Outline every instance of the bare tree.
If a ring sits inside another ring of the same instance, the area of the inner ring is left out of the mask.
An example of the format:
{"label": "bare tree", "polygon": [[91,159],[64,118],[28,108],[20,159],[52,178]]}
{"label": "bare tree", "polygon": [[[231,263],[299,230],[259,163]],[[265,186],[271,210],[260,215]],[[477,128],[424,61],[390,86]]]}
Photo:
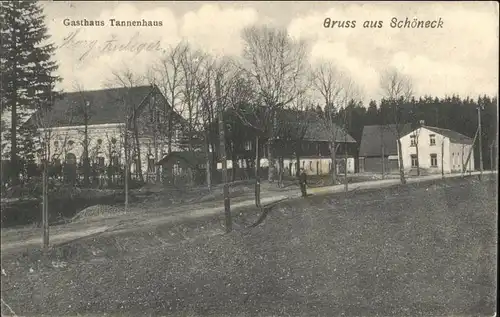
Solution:
{"label": "bare tree", "polygon": [[128,136],[129,131],[131,130],[133,134],[133,146],[130,146],[128,137],[124,137],[124,143],[132,149],[133,149],[136,171],[141,182],[144,181],[142,170],[141,149],[139,137],[140,136],[138,119],[139,117],[139,112],[138,105],[131,104],[131,89],[142,84],[144,79],[142,76],[135,75],[129,68],[125,67],[122,71],[113,71],[112,74],[114,83],[118,84],[122,88],[124,88],[124,95],[116,97],[124,104],[124,108],[127,113],[125,114],[127,119],[126,121],[125,136]]}
{"label": "bare tree", "polygon": [[197,86],[200,93],[201,103],[200,111],[203,130],[203,140],[206,159],[206,181],[208,189],[211,190],[212,184],[212,173],[217,170],[216,162],[216,158],[214,156],[217,152],[213,143],[212,136],[216,134],[214,132],[215,128],[214,125],[217,121],[218,115],[215,102],[217,97],[217,81],[221,78],[216,77],[217,71],[214,59],[207,58],[204,63],[203,68],[197,78]]}
{"label": "bare tree", "polygon": [[243,30],[242,35],[244,43],[243,57],[245,61],[243,67],[255,88],[258,95],[258,102],[262,107],[264,120],[259,128],[267,137],[269,169],[268,181],[274,181],[275,160],[273,154],[273,143],[276,131],[274,118],[277,110],[282,108],[294,100],[301,91],[301,86],[304,82],[307,66],[307,52],[305,43],[291,38],[285,29],[276,29],[265,26],[253,26]]}
{"label": "bare tree", "polygon": [[[302,93],[284,109],[278,111],[276,118],[279,120],[279,127],[277,130],[277,137],[282,143],[280,147],[282,151],[288,152],[291,150],[296,160],[296,175],[298,178],[300,171],[300,159],[309,128],[316,123],[314,120],[318,118],[312,108],[311,97],[305,93]],[[280,187],[283,181],[284,163],[284,156],[290,153],[280,153],[279,150],[277,154],[279,163],[278,176]]]}
{"label": "bare tree", "polygon": [[[124,125],[121,129],[120,134],[122,141],[124,153],[125,166],[124,166],[125,198],[125,208],[127,211],[129,200],[130,163],[132,152],[133,152],[136,159],[136,169],[138,170],[140,179],[143,180],[142,176],[141,155],[139,138],[138,115],[139,115],[137,107],[139,105],[132,104],[131,97],[131,90],[142,83],[143,78],[140,76],[136,76],[129,68],[125,68],[121,71],[113,71],[110,85],[111,84],[117,84],[123,89],[124,93],[114,97],[123,104],[123,117]],[[131,139],[133,139],[135,144],[131,145]],[[130,136],[131,132],[133,137]]]}
{"label": "bare tree", "polygon": [[83,155],[84,181],[84,187],[89,187],[90,183],[90,163],[89,146],[90,142],[88,129],[89,123],[92,117],[92,101],[86,98],[83,92],[84,90],[81,84],[75,83],[74,85],[75,91],[78,91],[79,97],[79,101],[74,107],[73,112],[83,120],[83,139],[82,143],[83,149]]}
{"label": "bare tree", "polygon": [[172,150],[173,139],[175,130],[178,128],[176,120],[177,114],[181,114],[183,109],[183,96],[184,80],[182,62],[184,57],[189,49],[189,45],[185,42],[181,42],[175,46],[170,47],[160,59],[158,63],[154,65],[150,73],[150,81],[154,81],[165,97],[166,103],[162,112],[163,122],[159,127],[159,133],[161,137],[166,139],[169,154]]}
{"label": "bare tree", "polygon": [[400,180],[403,185],[407,182],[405,177],[402,154],[401,135],[404,124],[403,123],[404,107],[405,103],[409,102],[413,94],[413,87],[411,78],[394,69],[389,69],[382,74],[380,78],[380,85],[385,99],[390,103],[391,115],[394,122],[394,128],[397,139]]}
{"label": "bare tree", "polygon": [[[54,92],[54,82],[49,92],[50,96],[47,98],[50,103],[50,107],[44,107],[38,104],[35,112],[32,117],[32,122],[40,133],[38,135],[40,148],[38,152],[42,167],[42,226],[43,230],[42,239],[42,249],[47,253],[49,246],[49,163],[53,158],[57,158],[61,155],[65,148],[67,138],[67,134],[65,137],[62,146],[54,149],[51,146],[54,141],[60,137],[53,132],[53,129],[56,122],[52,111],[52,106],[57,98],[59,97],[57,93]],[[72,124],[73,117],[71,114],[68,118],[68,124]]]}
{"label": "bare tree", "polygon": [[260,207],[260,162],[262,154],[260,152],[260,140],[263,136],[263,132],[267,119],[267,114],[264,107],[259,106],[258,101],[257,94],[252,85],[252,81],[248,79],[246,72],[238,72],[238,75],[232,80],[234,85],[229,100],[229,105],[231,108],[231,113],[236,116],[241,123],[255,136],[255,141],[254,145],[255,153],[254,171],[255,175],[255,203],[257,207]]}
{"label": "bare tree", "polygon": [[347,118],[339,115],[339,111],[346,108],[350,101],[357,98],[358,92],[354,83],[346,74],[342,72],[331,62],[322,62],[314,69],[313,78],[313,88],[318,92],[324,106],[323,113],[320,119],[320,123],[327,132],[330,138],[330,152],[332,163],[331,175],[333,184],[337,184],[337,152],[340,146],[342,136],[346,137],[347,132],[340,128],[345,125]]}
{"label": "bare tree", "polygon": [[[182,74],[182,106],[181,114],[187,119],[187,123],[183,132],[184,136],[184,140],[187,144],[188,151],[193,152],[199,145],[200,137],[200,133],[202,129],[201,106],[201,92],[198,88],[198,78],[201,74],[207,55],[198,50],[186,49],[181,56],[180,61],[180,67]],[[190,167],[188,171],[191,184],[193,183],[193,171]]]}

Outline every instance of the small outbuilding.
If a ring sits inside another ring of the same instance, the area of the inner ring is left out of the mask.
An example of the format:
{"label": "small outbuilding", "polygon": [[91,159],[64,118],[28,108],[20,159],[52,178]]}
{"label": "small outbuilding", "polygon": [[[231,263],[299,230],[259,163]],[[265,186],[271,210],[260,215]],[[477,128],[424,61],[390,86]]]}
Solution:
{"label": "small outbuilding", "polygon": [[162,178],[164,183],[166,184],[178,186],[186,186],[200,184],[204,183],[205,177],[206,160],[204,152],[198,151],[174,151],[164,156],[156,165],[160,165],[162,170]]}

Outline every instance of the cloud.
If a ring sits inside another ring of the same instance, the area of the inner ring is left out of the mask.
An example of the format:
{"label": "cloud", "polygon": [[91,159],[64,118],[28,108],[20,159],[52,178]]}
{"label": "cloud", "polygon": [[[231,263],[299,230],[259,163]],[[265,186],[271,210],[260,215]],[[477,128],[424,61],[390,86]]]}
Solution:
{"label": "cloud", "polygon": [[313,64],[319,60],[333,61],[341,71],[346,72],[361,90],[365,94],[372,91],[377,88],[378,82],[378,74],[376,70],[359,58],[353,55],[348,49],[345,43],[339,42],[332,43],[324,41],[317,41],[313,46],[311,50],[311,60]]}
{"label": "cloud", "polygon": [[[354,79],[364,88],[367,95],[373,98],[379,98],[378,83],[379,74],[389,66],[395,66],[414,78],[417,94],[432,94],[441,96],[454,93],[475,95],[484,93],[495,94],[498,88],[498,6],[488,3],[392,3],[362,4],[335,3],[332,8],[323,12],[313,12],[303,16],[298,16],[289,23],[288,30],[294,36],[308,39],[313,42],[311,46],[312,58],[328,58],[336,61],[339,66],[348,69]],[[391,18],[406,19],[434,20],[441,18],[444,24],[442,29],[399,29],[390,27]],[[326,17],[332,20],[357,20],[356,28],[324,28],[323,22]],[[384,24],[382,28],[364,29],[362,23],[367,20],[372,21],[382,20]]]}
{"label": "cloud", "polygon": [[217,54],[236,55],[240,53],[241,47],[240,33],[243,28],[249,25],[256,23],[258,17],[256,11],[250,8],[242,9],[232,9],[234,8],[222,9],[215,5],[205,5],[195,12],[189,12],[183,16],[181,30],[181,34],[189,40],[195,43],[209,52]]}
{"label": "cloud", "polygon": [[[240,32],[246,26],[257,23],[285,24],[292,36],[309,40],[312,60],[323,59],[332,60],[347,71],[363,90],[367,98],[379,98],[378,79],[380,73],[389,66],[399,67],[414,78],[417,93],[441,95],[455,93],[475,95],[479,93],[496,93],[498,85],[498,5],[490,2],[458,3],[410,3],[406,2],[382,3],[333,3],[325,10],[312,6],[310,11],[299,11],[297,15],[290,13],[294,3],[283,3],[278,6],[284,10],[267,12],[262,5],[258,11],[250,5],[210,4],[197,5],[196,9],[180,14],[173,3],[162,3],[148,2],[146,6],[138,2],[73,4],[77,9],[66,9],[64,3],[46,3],[49,30],[56,45],[61,45],[70,33],[80,30],[72,44],[58,49],[56,58],[60,63],[59,73],[64,78],[62,88],[72,91],[73,81],[78,81],[87,89],[100,89],[107,83],[112,69],[127,67],[141,75],[161,55],[163,50],[185,39],[207,52],[218,55],[239,55],[242,47]],[[110,17],[122,20],[161,20],[163,25],[159,27],[65,27],[62,23],[67,16],[73,19],[103,20],[109,24]],[[392,17],[399,19],[442,19],[445,26],[441,29],[398,29],[389,27]],[[356,21],[356,28],[323,28],[325,18],[342,21]],[[383,28],[363,28],[363,21],[383,21]],[[102,52],[108,40],[113,40],[117,50]],[[80,57],[91,49],[84,59]],[[128,49],[119,49],[128,44]]]}
{"label": "cloud", "polygon": [[[135,3],[121,3],[109,9],[104,9],[100,13],[92,15],[77,11],[72,11],[70,15],[54,17],[48,21],[48,27],[54,42],[58,47],[55,58],[61,63],[58,72],[63,78],[62,88],[69,91],[73,90],[76,81],[86,89],[98,89],[108,85],[112,70],[128,68],[138,75],[144,74],[154,61],[158,59],[164,50],[184,39],[206,52],[219,55],[230,55],[239,54],[241,49],[239,32],[244,27],[255,22],[258,17],[257,12],[250,8],[222,8],[216,5],[209,4],[203,5],[196,11],[190,11],[179,17],[168,7],[160,6],[143,10],[139,10]],[[114,27],[110,25],[109,19],[127,21],[162,21],[162,27]],[[103,27],[77,27],[63,26],[63,20],[68,16],[75,21],[83,19],[92,20],[102,20],[107,24]]]}

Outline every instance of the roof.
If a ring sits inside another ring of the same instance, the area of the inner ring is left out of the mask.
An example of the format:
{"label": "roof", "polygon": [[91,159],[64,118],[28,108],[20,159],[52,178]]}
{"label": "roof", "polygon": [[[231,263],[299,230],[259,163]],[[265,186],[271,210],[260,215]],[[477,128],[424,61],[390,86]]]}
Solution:
{"label": "roof", "polygon": [[139,107],[148,95],[155,87],[148,85],[146,86],[140,86],[129,88],[115,88],[98,90],[75,92],[64,93],[55,101],[51,111],[51,118],[52,126],[67,126],[84,125],[84,120],[83,115],[78,112],[78,108],[88,101],[91,105],[90,116],[88,123],[90,125],[98,124],[123,123],[127,112],[125,107],[124,98],[128,99],[126,104],[131,107]]}
{"label": "roof", "polygon": [[331,128],[335,129],[333,133],[321,123],[321,119],[315,111],[298,111],[286,109],[279,112],[278,117],[278,129],[285,129],[289,124],[293,128],[297,127],[300,130],[300,123],[307,123],[307,127],[303,139],[310,141],[319,141],[330,142],[333,136],[335,136],[335,142],[344,143],[356,143],[356,140],[341,127],[333,123]]}
{"label": "roof", "polygon": [[[384,155],[397,155],[397,143],[396,124],[391,124],[389,125],[376,125],[364,126],[360,145],[359,156],[363,157],[382,156],[382,141],[384,146]],[[411,124],[403,124],[401,130],[401,136],[412,131]]]}
{"label": "roof", "polygon": [[473,139],[458,132],[447,129],[434,127],[427,126],[423,126],[423,128],[425,128],[436,133],[444,136],[445,137],[450,139],[450,142],[454,143],[463,144],[471,144],[473,143]]}
{"label": "roof", "polygon": [[187,163],[192,166],[196,166],[202,164],[206,162],[205,152],[195,151],[173,151],[165,156],[159,161],[158,161],[156,165],[162,165],[172,160],[183,160]]}

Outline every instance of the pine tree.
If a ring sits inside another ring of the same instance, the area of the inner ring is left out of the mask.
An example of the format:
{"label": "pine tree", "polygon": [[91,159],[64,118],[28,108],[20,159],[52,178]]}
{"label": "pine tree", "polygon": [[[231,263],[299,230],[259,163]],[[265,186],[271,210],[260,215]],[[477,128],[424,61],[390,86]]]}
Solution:
{"label": "pine tree", "polygon": [[[55,49],[53,44],[47,42],[49,38],[42,7],[39,2],[29,1],[2,1],[0,5],[1,45],[0,65],[1,77],[2,113],[7,109],[11,114],[10,141],[10,154],[13,185],[19,183],[19,176],[22,167],[20,161],[32,160],[29,154],[33,155],[35,149],[33,149],[34,143],[30,141],[24,142],[20,147],[19,142],[20,137],[24,132],[34,134],[35,129],[23,129],[23,122],[22,117],[37,110],[47,109],[51,104],[55,83],[61,79],[53,74],[57,69],[57,65],[51,58]],[[27,139],[35,139],[34,135],[29,135]]]}

